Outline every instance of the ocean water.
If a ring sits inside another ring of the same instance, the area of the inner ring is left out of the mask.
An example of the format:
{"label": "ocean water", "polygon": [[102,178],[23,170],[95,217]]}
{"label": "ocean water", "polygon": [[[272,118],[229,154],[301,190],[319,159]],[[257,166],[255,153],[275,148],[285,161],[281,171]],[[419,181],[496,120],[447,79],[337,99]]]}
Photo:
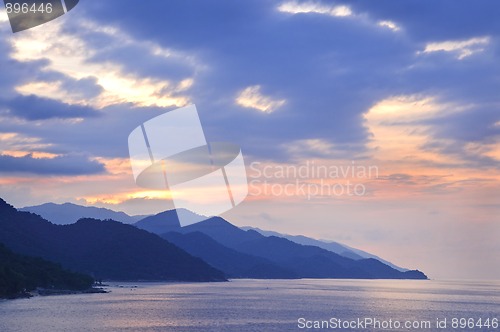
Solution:
{"label": "ocean water", "polygon": [[[500,331],[495,323],[500,317],[500,281],[433,281],[387,280],[307,280],[235,280],[225,283],[111,283],[107,288],[111,293],[54,296],[0,301],[0,332],[15,331],[185,331],[302,331],[306,330],[377,331]],[[362,325],[371,319],[372,325]]]}

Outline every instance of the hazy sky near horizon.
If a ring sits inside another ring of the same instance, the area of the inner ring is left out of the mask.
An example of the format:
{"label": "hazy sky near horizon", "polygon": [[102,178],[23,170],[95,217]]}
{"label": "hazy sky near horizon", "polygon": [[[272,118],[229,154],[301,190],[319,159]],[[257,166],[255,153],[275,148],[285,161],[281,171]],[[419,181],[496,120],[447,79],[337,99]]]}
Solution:
{"label": "hazy sky near horizon", "polygon": [[[134,214],[149,214],[171,208],[168,192],[141,189],[135,185],[128,159],[127,137],[132,130],[145,121],[174,108],[196,103],[208,141],[232,141],[242,146],[251,182],[250,195],[245,202],[223,216],[235,224],[338,241],[371,252],[402,266],[421,269],[432,278],[500,278],[500,25],[497,15],[500,3],[493,1],[367,1],[182,0],[141,2],[125,0],[81,0],[78,6],[62,17],[28,31],[12,34],[5,11],[0,11],[0,155],[0,196],[17,207],[52,202],[101,206]],[[348,182],[363,187],[363,195],[302,192],[299,188],[345,188]],[[360,170],[376,167],[376,174],[351,174],[336,177],[332,170]],[[280,170],[294,170],[309,169],[307,176],[281,175]],[[316,167],[331,170],[327,175],[310,173]],[[292,194],[279,193],[288,184]]]}

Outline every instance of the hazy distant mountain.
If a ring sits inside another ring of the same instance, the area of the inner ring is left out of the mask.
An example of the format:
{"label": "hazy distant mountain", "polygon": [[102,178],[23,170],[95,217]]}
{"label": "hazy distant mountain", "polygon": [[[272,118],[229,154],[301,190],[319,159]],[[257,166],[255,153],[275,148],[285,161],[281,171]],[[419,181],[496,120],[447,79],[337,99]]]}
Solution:
{"label": "hazy distant mountain", "polygon": [[[276,232],[262,230],[258,228],[246,227],[241,227],[242,230],[253,230],[267,237],[274,236],[284,238],[299,244],[306,245],[316,246],[335,253],[345,257],[357,260],[369,258],[373,258],[393,268],[402,272],[408,271],[408,269],[402,268],[391,263],[377,256],[361,250],[349,247],[349,246],[335,242],[322,241],[299,235],[297,236],[283,234]],[[145,218],[133,224],[137,227],[159,235],[169,232],[178,231],[181,227],[177,218],[176,210],[170,210],[151,216]],[[184,218],[188,218],[191,220],[206,218],[184,209],[177,209],[178,213],[182,213]]]}
{"label": "hazy distant mountain", "polygon": [[134,226],[148,231],[160,235],[171,231],[175,231],[181,227],[179,220],[179,216],[184,220],[189,223],[193,223],[201,221],[206,219],[207,217],[200,215],[185,209],[179,209],[173,210],[169,210],[156,214],[157,215],[148,216],[134,223]]}
{"label": "hazy distant mountain", "polygon": [[155,215],[149,216],[144,218],[133,224],[136,227],[147,231],[152,233],[159,234],[177,230],[181,227],[177,215],[176,210],[167,210],[169,211],[162,212]]}
{"label": "hazy distant mountain", "polygon": [[227,247],[217,242],[207,235],[200,232],[195,232],[187,234],[180,234],[181,228],[178,218],[177,213],[181,213],[183,218],[187,218],[193,220],[207,218],[182,209],[166,211],[143,219],[134,224],[137,227],[159,235],[178,246],[194,256],[201,258],[212,266],[222,271],[230,278],[254,278],[277,279],[297,278],[297,276],[293,271],[279,266],[264,258],[254,256],[242,253]]}
{"label": "hazy distant mountain", "polygon": [[[184,227],[180,226],[177,213],[181,213],[183,217],[195,220],[207,218],[183,209],[167,211],[143,218],[133,225],[152,233],[161,234],[163,238],[168,239],[192,255],[202,259],[232,278],[295,278],[299,277],[316,278],[389,278],[426,279],[425,275],[418,271],[399,271],[395,268],[381,262],[378,257],[334,242],[329,243],[312,239],[302,236],[289,236],[272,232],[249,230],[245,231],[218,217],[209,219]],[[102,227],[103,223],[114,223],[112,222],[100,222],[93,220],[85,220],[86,224],[95,224],[91,228]],[[75,229],[82,226],[82,221],[74,225]],[[264,236],[261,232],[269,236]]]}
{"label": "hazy distant mountain", "polygon": [[218,281],[225,280],[224,274],[198,258],[192,256],[181,249],[156,235],[130,225],[126,225],[112,220],[102,221],[94,219],[82,219],[72,225],[55,225],[32,213],[18,211],[0,199],[0,241],[13,251],[21,254],[41,257],[61,264],[65,267],[79,272],[91,274],[96,278],[123,280],[171,280],[194,281]]}
{"label": "hazy distant mountain", "polygon": [[78,205],[70,203],[59,204],[51,203],[46,203],[41,205],[24,207],[19,209],[19,211],[31,212],[39,215],[55,224],[62,225],[71,224],[82,218],[92,218],[104,220],[109,219],[115,220],[124,223],[131,224],[147,216],[130,216],[123,212],[116,212],[112,210],[104,208],[90,207]]}
{"label": "hazy distant mountain", "polygon": [[297,236],[284,234],[272,231],[268,231],[262,230],[258,228],[247,227],[243,227],[240,229],[247,230],[252,230],[256,231],[265,236],[275,236],[285,238],[296,243],[304,245],[310,245],[319,247],[349,258],[357,260],[367,258],[372,258],[376,259],[385,264],[393,268],[403,272],[408,271],[408,269],[397,266],[377,256],[361,250],[350,247],[346,245],[331,241],[326,241],[318,240],[300,235]]}
{"label": "hazy distant mountain", "polygon": [[257,232],[267,237],[272,236],[280,237],[285,238],[296,243],[306,245],[314,245],[333,252],[338,254],[342,256],[348,257],[354,259],[360,259],[364,258],[339,243],[335,242],[324,242],[300,235],[297,236],[279,233],[278,232],[263,230],[258,228],[248,227],[241,227],[241,229],[246,230],[252,230]]}
{"label": "hazy distant mountain", "polygon": [[207,218],[183,209],[165,211],[143,219],[133,225],[137,227],[153,233],[160,234],[164,238],[190,253],[192,255],[200,258],[214,267],[222,271],[230,278],[282,279],[297,278],[297,275],[293,271],[281,267],[264,258],[241,253],[225,246],[217,242],[207,235],[199,232],[184,234],[179,233],[181,228],[178,218],[177,213],[183,213],[182,217],[191,220],[195,220],[201,218]]}
{"label": "hazy distant mountain", "polygon": [[244,231],[219,217],[214,217],[196,224],[190,225],[182,228],[178,231],[186,234],[194,232],[201,232],[209,236],[224,246],[246,254],[264,258],[286,269],[293,271],[297,276],[305,278],[376,278],[399,279],[425,279],[427,278],[421,271],[413,271],[401,272],[372,258],[356,260],[341,256],[333,252],[314,246],[298,244],[287,239],[273,236],[267,237],[253,230]]}
{"label": "hazy distant mountain", "polygon": [[[233,270],[227,269],[234,264],[236,260],[231,258],[236,254],[244,254],[265,259],[273,265],[261,265],[260,273],[270,278],[275,275],[277,266],[283,271],[289,271],[285,275],[281,274],[281,278],[292,278],[301,274],[283,262],[272,261],[266,253],[258,255],[252,250],[245,251],[239,246],[250,241],[257,241],[270,236],[274,236],[285,239],[287,236],[274,232],[258,230],[259,232],[251,230],[247,231],[241,229],[220,218],[212,218],[209,227],[204,227],[208,220],[181,228],[174,209],[145,218],[134,225],[140,228],[150,231],[170,240],[191,254],[203,259],[213,266],[220,269],[231,277],[239,276],[253,278],[258,277],[247,275],[251,264],[239,266]],[[289,240],[296,244],[318,247],[352,260],[365,261],[369,257],[383,262],[381,269],[388,265],[392,269],[384,272],[395,277],[399,277],[390,270],[395,269],[403,273],[408,270],[397,267],[375,256],[337,243],[327,243],[302,236],[289,236]],[[209,236],[209,239],[197,236],[197,242],[190,238],[183,238],[179,235],[172,235],[167,232],[174,232],[186,234],[193,232],[200,232]],[[182,213],[189,213],[198,216],[184,209]],[[264,266],[271,269],[267,271]],[[217,219],[221,222],[213,222]],[[211,238],[215,243],[210,242]]]}
{"label": "hazy distant mountain", "polygon": [[[409,269],[407,268],[400,267],[388,261],[377,256],[362,250],[348,246],[349,245],[341,244],[356,254],[363,257],[364,258],[373,258],[378,260],[402,272],[409,271]],[[320,242],[326,242],[321,240],[320,240]]]}
{"label": "hazy distant mountain", "polygon": [[217,242],[207,235],[200,232],[195,232],[184,234],[173,232],[162,235],[163,239],[164,238],[190,253],[194,256],[201,258],[212,266],[222,271],[230,278],[280,279],[286,279],[299,277],[292,270],[284,268],[264,258],[242,253],[224,246]]}

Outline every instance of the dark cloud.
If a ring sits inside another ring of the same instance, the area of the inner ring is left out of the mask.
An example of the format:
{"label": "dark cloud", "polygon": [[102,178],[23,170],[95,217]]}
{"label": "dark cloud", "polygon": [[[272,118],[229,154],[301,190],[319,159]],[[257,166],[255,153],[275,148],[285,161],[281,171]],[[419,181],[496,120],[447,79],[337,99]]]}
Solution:
{"label": "dark cloud", "polygon": [[[424,144],[421,148],[428,151],[440,154],[449,155],[455,157],[455,159],[460,161],[450,162],[441,162],[427,161],[421,162],[422,166],[427,166],[451,169],[458,168],[489,169],[500,169],[498,160],[480,153],[481,152],[467,147],[464,142],[456,141],[441,141],[435,140]],[[494,140],[490,143],[494,144]]]}
{"label": "dark cloud", "polygon": [[[456,39],[460,40],[496,33],[496,21],[491,14],[496,4],[473,4],[460,1],[456,4],[437,4],[432,1],[412,1],[396,4],[384,1],[380,4],[367,1],[344,1],[356,13],[364,16],[341,18],[312,14],[290,15],[277,12],[276,7],[283,1],[240,1],[236,4],[230,0],[206,1],[181,1],[157,2],[138,7],[135,1],[122,0],[118,9],[112,2],[89,2],[86,8],[88,15],[102,24],[115,25],[138,40],[150,40],[164,47],[177,49],[197,56],[210,66],[210,71],[197,76],[195,85],[190,92],[205,124],[207,136],[213,140],[230,139],[240,142],[249,153],[266,157],[284,158],[283,145],[301,139],[320,138],[336,144],[352,144],[359,149],[352,153],[362,153],[369,134],[364,125],[362,115],[377,101],[399,94],[426,94],[440,96],[443,100],[464,104],[497,100],[498,83],[493,74],[500,69],[494,52],[496,41],[494,36],[484,52],[461,60],[456,60],[456,53],[446,52],[418,55],[428,42]],[[236,106],[234,100],[239,91],[251,85],[262,85],[262,93],[276,99],[287,99],[287,104],[272,114],[262,114],[257,111]],[[391,20],[402,26],[402,31],[396,33],[376,25],[379,20]],[[133,52],[128,60],[132,71],[143,62]],[[156,75],[176,75],[176,71],[164,67]],[[477,119],[477,126],[482,127],[481,120]],[[324,5],[333,5],[328,0]]]}
{"label": "dark cloud", "polygon": [[4,155],[0,155],[0,172],[7,173],[27,173],[39,175],[53,175],[70,176],[96,174],[105,172],[104,165],[96,161],[89,160],[86,156],[69,154],[49,159],[50,158],[33,158],[32,154],[22,157],[15,157]]}
{"label": "dark cloud", "polygon": [[[8,56],[0,57],[0,66],[1,70],[0,81],[0,98],[10,98],[14,95],[18,95],[14,88],[23,83],[31,80],[49,63],[47,60],[27,61],[21,62],[14,60]],[[11,46],[6,40],[0,38],[0,53],[6,55],[11,53],[14,51]]]}
{"label": "dark cloud", "polygon": [[451,138],[459,143],[470,142],[493,142],[496,137],[500,136],[500,126],[494,125],[500,121],[500,105],[491,105],[487,108],[479,107],[474,107],[473,109],[461,112],[456,112],[431,122],[434,126],[435,136],[441,138]]}
{"label": "dark cloud", "polygon": [[[266,138],[273,141],[274,155],[282,144],[298,139],[324,138],[338,142],[362,141],[366,139],[366,132],[360,121],[360,114],[366,110],[377,96],[378,84],[371,89],[366,89],[366,82],[376,82],[379,75],[387,75],[376,59],[391,57],[387,63],[400,63],[404,61],[391,36],[385,33],[371,32],[358,26],[354,20],[336,20],[329,17],[291,17],[277,13],[275,7],[279,2],[266,1],[242,2],[237,5],[227,1],[217,1],[209,3],[176,1],[167,3],[155,3],[148,7],[148,12],[163,12],[162,17],[144,13],[143,8],[133,17],[127,14],[133,3],[125,1],[120,5],[124,15],[119,18],[105,6],[91,14],[99,16],[109,14],[107,21],[115,23],[139,40],[152,40],[161,45],[197,55],[209,65],[211,70],[198,76],[191,93],[207,125],[207,134],[220,139],[224,135],[241,142],[249,148],[256,150],[263,147],[253,144],[252,138]],[[270,115],[264,115],[255,110],[244,109],[233,103],[239,91],[251,85],[261,85],[263,93],[274,98],[285,98],[289,101],[283,108]],[[372,46],[387,39],[385,48],[377,48]],[[325,31],[342,31],[342,33],[325,33]],[[376,73],[365,70],[377,68]],[[142,16],[140,23],[135,20]],[[359,57],[365,60],[356,62]]]}
{"label": "dark cloud", "polygon": [[96,77],[89,77],[78,79],[78,80],[70,78],[66,76],[62,80],[62,89],[70,93],[71,94],[75,94],[85,99],[90,99],[98,96],[105,90],[98,83]]}
{"label": "dark cloud", "polygon": [[[384,0],[378,1],[356,0],[340,0],[335,3],[351,6],[356,12],[364,13],[377,20],[391,20],[403,26],[415,41],[444,40],[468,38],[493,33],[497,34],[500,29],[500,23],[497,18],[500,3],[493,1],[477,1],[473,2],[466,0],[443,0],[438,2],[431,0],[410,0],[400,1]],[[330,3],[330,1],[323,1],[323,3]]]}
{"label": "dark cloud", "polygon": [[[109,62],[123,66],[126,70],[126,74],[134,74],[159,79],[181,80],[193,76],[194,69],[189,60],[182,56],[173,54],[169,55],[170,56],[153,54],[152,49],[148,49],[146,45],[142,44],[125,44],[108,35],[96,34],[89,40],[89,36],[84,33],[78,36],[87,41],[88,45],[96,49],[95,54],[86,61],[89,63],[104,63]],[[99,48],[100,42],[95,41],[101,39],[108,40],[107,46]],[[168,50],[163,51],[168,52]]]}
{"label": "dark cloud", "polygon": [[44,121],[43,126],[32,123],[25,123],[0,121],[0,132],[17,132],[29,137],[40,138],[39,144],[51,144],[40,151],[61,154],[73,151],[84,151],[93,155],[114,158],[123,158],[128,157],[128,136],[133,129],[148,120],[169,110],[165,108],[153,107],[135,107],[129,104],[117,104],[100,110],[100,116],[87,118],[83,121],[75,122],[53,119]]}
{"label": "dark cloud", "polygon": [[99,112],[87,106],[74,105],[66,104],[56,100],[40,97],[34,95],[24,96],[20,95],[12,99],[0,101],[0,105],[8,115],[9,115],[28,120],[42,120],[56,118],[61,119],[84,118],[95,117],[99,116]]}
{"label": "dark cloud", "polygon": [[105,90],[98,83],[97,78],[92,76],[86,77],[79,79],[75,79],[63,74],[62,73],[48,70],[44,70],[37,73],[33,79],[44,82],[49,83],[57,83],[61,85],[61,90],[65,92],[70,95],[75,96],[87,100],[98,96]]}

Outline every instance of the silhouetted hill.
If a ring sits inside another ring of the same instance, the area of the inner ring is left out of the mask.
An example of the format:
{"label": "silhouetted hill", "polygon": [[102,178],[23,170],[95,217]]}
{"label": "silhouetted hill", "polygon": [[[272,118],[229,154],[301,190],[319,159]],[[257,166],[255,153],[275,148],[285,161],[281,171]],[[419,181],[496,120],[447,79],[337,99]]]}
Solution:
{"label": "silhouetted hill", "polygon": [[92,218],[104,220],[109,219],[115,220],[124,223],[131,224],[146,217],[144,216],[130,216],[123,212],[116,212],[110,209],[93,207],[82,206],[70,203],[59,204],[51,203],[45,203],[45,204],[34,206],[30,206],[19,209],[19,211],[30,212],[37,214],[54,224],[62,225],[75,223],[78,220],[84,218]]}
{"label": "silhouetted hill", "polygon": [[22,294],[27,291],[32,291],[39,287],[46,288],[64,290],[84,290],[89,289],[92,285],[94,280],[89,276],[78,273],[74,273],[63,269],[60,265],[38,258],[15,254],[0,242],[0,298],[13,298]]}
{"label": "silhouetted hill", "polygon": [[216,281],[225,280],[225,275],[200,259],[190,255],[183,250],[154,234],[111,220],[102,221],[93,219],[81,219],[77,223],[69,225],[55,225],[32,213],[18,211],[0,199],[0,241],[14,251],[25,255],[40,256],[44,258],[61,264],[65,267],[77,271],[90,274],[97,278],[124,280],[172,280],[195,281]]}
{"label": "silhouetted hill", "polygon": [[200,232],[194,232],[186,234],[171,232],[161,236],[194,256],[201,258],[212,266],[224,272],[230,278],[280,279],[298,278],[293,271],[279,266],[264,258],[254,256],[242,253],[224,246],[220,244],[207,235]]}
{"label": "silhouetted hill", "polygon": [[245,231],[231,224],[219,217],[214,217],[199,223],[180,228],[181,233],[202,232],[221,244],[242,253],[264,258],[286,269],[290,269],[300,277],[307,278],[376,278],[399,279],[428,279],[423,273],[416,271],[400,272],[374,259],[368,259],[354,260],[315,246],[301,245],[286,239],[274,236],[266,237],[255,231],[251,230]]}

